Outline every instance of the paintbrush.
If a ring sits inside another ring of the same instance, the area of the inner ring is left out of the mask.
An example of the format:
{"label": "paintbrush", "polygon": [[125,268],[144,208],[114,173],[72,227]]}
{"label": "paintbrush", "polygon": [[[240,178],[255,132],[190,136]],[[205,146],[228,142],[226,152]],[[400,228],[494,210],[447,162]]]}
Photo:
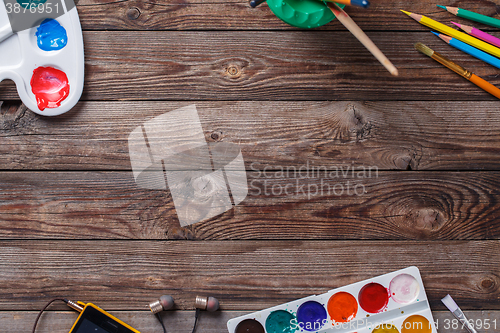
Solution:
{"label": "paintbrush", "polygon": [[441,300],[443,303],[449,310],[463,325],[470,333],[477,333],[477,332],[467,319],[462,311],[455,302],[450,295],[448,295]]}
{"label": "paintbrush", "polygon": [[362,43],[375,57],[393,76],[398,76],[398,70],[365,33],[361,29],[352,19],[346,12],[335,3],[327,2],[327,5],[332,11],[340,22]]}
{"label": "paintbrush", "polygon": [[469,71],[460,66],[449,59],[434,51],[425,45],[421,43],[416,43],[415,48],[422,53],[430,57],[463,77],[477,85],[479,87],[498,98],[500,98],[500,89]]}

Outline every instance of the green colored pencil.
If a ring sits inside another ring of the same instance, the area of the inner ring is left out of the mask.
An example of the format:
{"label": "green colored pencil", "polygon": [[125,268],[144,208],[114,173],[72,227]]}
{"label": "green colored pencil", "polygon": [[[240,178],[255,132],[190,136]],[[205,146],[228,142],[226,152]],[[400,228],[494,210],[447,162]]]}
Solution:
{"label": "green colored pencil", "polygon": [[459,17],[482,23],[488,25],[495,27],[500,28],[500,20],[495,18],[480,14],[460,8],[456,7],[450,7],[438,5],[437,6],[446,10],[450,13]]}

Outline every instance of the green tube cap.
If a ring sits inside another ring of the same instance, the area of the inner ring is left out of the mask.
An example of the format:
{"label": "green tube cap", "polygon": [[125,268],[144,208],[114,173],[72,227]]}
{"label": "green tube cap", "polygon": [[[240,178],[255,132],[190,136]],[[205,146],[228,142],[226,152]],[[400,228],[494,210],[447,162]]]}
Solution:
{"label": "green tube cap", "polygon": [[[333,20],[336,17],[324,2],[316,0],[267,0],[268,5],[272,12],[279,18],[290,25],[301,28],[316,28],[326,24]],[[338,5],[343,8],[345,5]]]}

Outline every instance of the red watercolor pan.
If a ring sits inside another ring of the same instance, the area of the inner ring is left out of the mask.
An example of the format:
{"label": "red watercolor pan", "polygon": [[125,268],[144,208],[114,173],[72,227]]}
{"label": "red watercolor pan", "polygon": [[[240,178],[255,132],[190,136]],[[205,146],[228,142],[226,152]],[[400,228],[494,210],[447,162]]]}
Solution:
{"label": "red watercolor pan", "polygon": [[360,306],[367,312],[373,314],[382,312],[387,306],[389,301],[389,292],[385,287],[378,283],[374,283],[372,282],[362,287],[359,293],[358,298]]}

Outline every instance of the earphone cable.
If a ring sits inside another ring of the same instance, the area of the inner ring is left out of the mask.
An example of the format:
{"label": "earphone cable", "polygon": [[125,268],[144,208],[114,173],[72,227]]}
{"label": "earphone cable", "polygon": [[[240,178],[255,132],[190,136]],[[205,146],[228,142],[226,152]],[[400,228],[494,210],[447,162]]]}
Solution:
{"label": "earphone cable", "polygon": [[197,323],[200,312],[200,309],[198,308],[196,308],[195,316],[195,320],[193,328],[192,333],[195,333]]}
{"label": "earphone cable", "polygon": [[38,314],[35,321],[33,328],[32,333],[35,333],[36,327],[39,320],[42,314],[46,309],[46,308],[54,302],[57,301],[62,301],[66,303],[69,302],[65,299],[61,298],[55,298],[51,300],[50,300],[42,309]]}
{"label": "earphone cable", "polygon": [[164,333],[167,333],[164,323],[159,313],[156,313],[155,315],[160,323],[162,327]]}

